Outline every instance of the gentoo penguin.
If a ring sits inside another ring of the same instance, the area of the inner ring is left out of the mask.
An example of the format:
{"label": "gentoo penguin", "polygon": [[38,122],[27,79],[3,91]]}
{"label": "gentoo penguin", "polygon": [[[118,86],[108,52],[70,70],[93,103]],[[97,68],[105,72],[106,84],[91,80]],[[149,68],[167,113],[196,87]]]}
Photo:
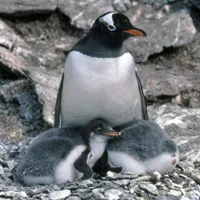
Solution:
{"label": "gentoo penguin", "polygon": [[61,81],[57,97],[55,109],[55,127],[59,126],[64,127],[76,127],[86,124],[91,120],[100,117],[108,121],[109,124],[113,127],[129,122],[134,118],[143,119],[148,119],[148,117],[142,86],[136,70],[134,59],[124,44],[125,40],[132,36],[143,36],[147,35],[144,31],[134,27],[126,16],[120,13],[114,12],[110,12],[102,15],[96,19],[89,33],[76,44],[74,46],[69,53],[65,63],[65,67],[64,74]]}
{"label": "gentoo penguin", "polygon": [[155,123],[149,121],[136,119],[130,123],[120,127],[121,137],[115,138],[107,144],[108,158],[110,166],[122,167],[122,170],[126,172],[133,172],[138,174],[148,172],[157,171],[163,173],[172,171],[175,167],[179,160],[179,155],[177,147],[175,143],[166,132],[165,132]]}
{"label": "gentoo penguin", "polygon": [[[56,128],[46,131],[40,135],[32,142],[23,158],[19,163],[16,170],[15,175],[15,180],[23,185],[30,186],[32,185],[58,183],[56,184],[64,183],[68,181],[72,182],[78,179],[83,180],[92,177],[93,173],[91,168],[103,153],[108,139],[115,136],[119,136],[120,133],[113,130],[105,121],[100,119],[97,119],[90,122],[87,126],[83,127],[75,128]],[[80,179],[79,177],[80,173],[84,174]]]}

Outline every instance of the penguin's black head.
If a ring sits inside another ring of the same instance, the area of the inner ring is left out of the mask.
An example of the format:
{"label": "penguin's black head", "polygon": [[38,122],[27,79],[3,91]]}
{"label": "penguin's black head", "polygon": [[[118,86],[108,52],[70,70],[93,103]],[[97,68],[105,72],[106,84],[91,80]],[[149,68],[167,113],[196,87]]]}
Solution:
{"label": "penguin's black head", "polygon": [[107,46],[112,45],[114,46],[121,45],[123,42],[125,40],[132,36],[146,36],[146,34],[144,31],[133,26],[128,18],[124,15],[120,13],[114,12],[109,12],[104,14],[97,18],[90,32],[92,34],[100,39],[102,43],[109,45]]}
{"label": "penguin's black head", "polygon": [[88,130],[91,137],[98,137],[104,139],[109,139],[111,137],[119,136],[120,134],[120,132],[118,132],[112,129],[112,128],[105,120],[101,119],[94,119],[96,120],[92,120],[87,126],[87,130]]}

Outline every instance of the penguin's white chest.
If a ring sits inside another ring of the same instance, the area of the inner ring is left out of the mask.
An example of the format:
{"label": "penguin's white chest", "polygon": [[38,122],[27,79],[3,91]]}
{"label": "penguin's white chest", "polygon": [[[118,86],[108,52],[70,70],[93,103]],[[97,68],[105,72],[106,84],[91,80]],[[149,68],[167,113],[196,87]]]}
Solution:
{"label": "penguin's white chest", "polygon": [[133,120],[133,117],[141,118],[141,104],[139,91],[135,73],[135,65],[134,60],[130,53],[126,53],[117,58],[97,58],[88,56],[76,51],[72,51],[68,56],[65,65],[64,80],[61,104],[61,111],[62,126],[69,126],[82,125],[97,117],[102,117],[109,121],[114,126]]}

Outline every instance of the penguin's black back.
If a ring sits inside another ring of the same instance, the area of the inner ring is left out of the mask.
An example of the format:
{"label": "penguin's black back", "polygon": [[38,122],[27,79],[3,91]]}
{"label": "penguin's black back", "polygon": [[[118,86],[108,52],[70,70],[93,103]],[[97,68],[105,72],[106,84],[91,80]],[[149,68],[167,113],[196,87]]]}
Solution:
{"label": "penguin's black back", "polygon": [[172,140],[167,133],[166,133],[156,124],[155,123],[143,120],[134,120],[134,124],[132,121],[131,125],[125,128],[121,126],[121,136],[117,138],[115,138],[111,141],[108,141],[107,149],[111,151],[115,151],[125,153],[130,155],[134,155],[135,158],[139,160],[144,161],[153,158],[163,153],[169,153],[174,154],[177,150],[176,144]]}

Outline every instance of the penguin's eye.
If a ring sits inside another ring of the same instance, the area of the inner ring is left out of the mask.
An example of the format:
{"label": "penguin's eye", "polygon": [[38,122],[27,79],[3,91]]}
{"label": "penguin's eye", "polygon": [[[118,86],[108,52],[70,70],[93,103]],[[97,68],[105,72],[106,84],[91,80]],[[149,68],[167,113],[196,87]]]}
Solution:
{"label": "penguin's eye", "polygon": [[117,30],[116,29],[116,27],[112,25],[107,25],[107,28],[111,31]]}
{"label": "penguin's eye", "polygon": [[97,127],[96,129],[96,133],[102,133],[102,128],[101,127]]}
{"label": "penguin's eye", "polygon": [[128,24],[128,20],[126,20],[125,19],[124,24]]}

